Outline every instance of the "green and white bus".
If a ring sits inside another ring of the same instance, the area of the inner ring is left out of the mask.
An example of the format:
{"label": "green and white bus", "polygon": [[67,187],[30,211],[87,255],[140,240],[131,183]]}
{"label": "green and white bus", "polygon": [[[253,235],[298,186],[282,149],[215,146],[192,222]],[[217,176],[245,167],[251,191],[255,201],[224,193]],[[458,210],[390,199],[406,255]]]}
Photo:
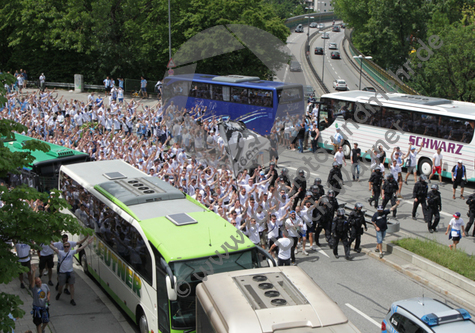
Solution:
{"label": "green and white bus", "polygon": [[[85,226],[94,229],[95,242],[78,255],[85,273],[92,275],[120,306],[139,326],[141,332],[193,332],[195,328],[195,287],[209,274],[262,267],[276,264],[265,251],[255,245],[227,221],[164,181],[146,174],[121,160],[111,160],[70,165],[61,167],[59,186],[72,211]],[[264,254],[268,260],[261,261]]]}
{"label": "green and white bus", "polygon": [[37,140],[45,143],[50,147],[50,151],[44,152],[39,150],[31,151],[24,148],[26,142],[34,139],[25,135],[14,133],[14,137],[12,140],[2,139],[2,144],[12,152],[23,153],[30,153],[35,159],[30,165],[22,169],[20,174],[10,173],[10,182],[15,185],[20,184],[26,184],[30,187],[36,188],[38,191],[45,192],[57,187],[59,170],[62,165],[85,162],[90,160],[90,156],[86,153],[40,140]]}

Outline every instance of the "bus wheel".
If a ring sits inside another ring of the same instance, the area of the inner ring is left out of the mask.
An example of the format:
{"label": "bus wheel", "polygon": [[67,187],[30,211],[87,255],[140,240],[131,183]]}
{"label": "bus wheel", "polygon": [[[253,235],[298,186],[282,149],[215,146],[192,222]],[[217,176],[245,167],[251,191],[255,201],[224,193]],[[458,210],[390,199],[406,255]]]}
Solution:
{"label": "bus wheel", "polygon": [[149,333],[148,326],[147,318],[146,317],[142,310],[141,312],[140,310],[140,317],[138,322],[139,326],[139,329],[140,333]]}
{"label": "bus wheel", "polygon": [[343,151],[345,158],[345,159],[349,159],[351,155],[351,149],[350,145],[346,140],[342,146],[343,150]]}
{"label": "bus wheel", "polygon": [[83,252],[80,258],[80,262],[84,272],[86,275],[90,276],[90,274],[88,270],[87,257],[84,251]]}
{"label": "bus wheel", "polygon": [[430,159],[426,158],[421,158],[419,161],[418,167],[420,175],[424,175],[428,177],[429,177],[432,172],[432,162]]}

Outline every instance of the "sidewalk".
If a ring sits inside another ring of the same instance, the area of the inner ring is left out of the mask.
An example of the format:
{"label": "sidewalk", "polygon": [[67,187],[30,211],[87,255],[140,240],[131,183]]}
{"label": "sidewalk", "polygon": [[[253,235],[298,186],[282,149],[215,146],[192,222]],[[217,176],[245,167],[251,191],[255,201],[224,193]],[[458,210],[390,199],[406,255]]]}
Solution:
{"label": "sidewalk", "polygon": [[[85,276],[80,266],[75,262],[74,270],[76,274],[75,293],[75,300],[78,306],[73,306],[69,303],[70,299],[69,295],[62,294],[60,300],[54,300],[57,293],[54,286],[50,287],[51,292],[50,305],[50,321],[45,330],[46,333],[61,333],[65,332],[72,333],[97,332],[106,333],[131,333],[136,332],[133,322],[127,319],[123,314],[105,294],[93,280]],[[27,278],[25,273],[24,277],[26,289],[20,289],[20,281],[16,278],[8,284],[0,284],[0,292],[18,295],[24,304],[20,307],[25,311],[25,315],[15,322],[15,333],[23,333],[28,330],[36,333],[36,327],[33,323],[31,312],[32,308],[32,299],[31,292],[28,287]],[[54,264],[52,281],[56,283],[56,263]],[[36,255],[32,257],[32,264],[38,264],[38,259]],[[47,283],[47,277],[43,275],[42,279],[43,283]]]}

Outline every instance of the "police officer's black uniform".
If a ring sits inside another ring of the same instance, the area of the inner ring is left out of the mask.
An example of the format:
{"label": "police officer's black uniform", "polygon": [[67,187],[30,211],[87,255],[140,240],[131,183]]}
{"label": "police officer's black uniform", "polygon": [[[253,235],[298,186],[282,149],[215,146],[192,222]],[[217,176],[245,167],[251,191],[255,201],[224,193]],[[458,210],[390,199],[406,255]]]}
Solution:
{"label": "police officer's black uniform", "polygon": [[426,182],[426,177],[422,174],[419,181],[415,183],[413,191],[413,198],[418,200],[414,200],[413,208],[412,213],[412,217],[415,221],[417,209],[420,203],[422,205],[424,220],[426,216],[427,206],[426,202],[428,191],[428,187]]}
{"label": "police officer's black uniform", "polygon": [[297,193],[299,193],[297,197],[295,198],[293,203],[292,210],[296,210],[295,209],[299,201],[304,199],[305,197],[307,185],[307,181],[305,177],[304,171],[299,171],[299,176],[295,177],[294,181],[293,182],[293,187],[291,193],[288,195],[291,197]]}
{"label": "police officer's black uniform", "polygon": [[[391,202],[391,206],[395,205],[397,200],[396,195],[397,192],[399,188],[397,181],[394,178],[392,174],[389,174],[383,185],[384,197],[382,204],[383,208],[385,208],[388,202]],[[393,217],[396,217],[397,209],[393,209]]]}
{"label": "police officer's black uniform", "polygon": [[[426,218],[427,218],[428,229],[430,233],[437,230],[437,227],[440,220],[440,212],[442,208],[441,205],[441,196],[438,190],[438,185],[434,184],[428,194],[427,199],[427,214]],[[434,222],[431,221],[434,216]]]}
{"label": "police officer's black uniform", "polygon": [[375,202],[375,208],[379,207],[378,206],[379,198],[381,194],[381,188],[383,176],[381,172],[379,165],[378,167],[376,167],[374,172],[371,175],[368,182],[372,183],[373,195],[369,200],[370,206],[373,201]]}
{"label": "police officer's black uniform", "polygon": [[339,258],[338,253],[338,244],[340,240],[342,241],[344,248],[345,253],[345,257],[348,261],[350,258],[350,248],[348,239],[349,229],[349,223],[347,219],[344,214],[345,214],[344,209],[340,208],[337,213],[337,215],[334,219],[332,225],[333,247],[333,253],[337,259]]}
{"label": "police officer's black uniform", "polygon": [[[468,214],[470,219],[466,226],[465,231],[465,232],[468,237],[469,233],[469,232],[474,222],[475,216],[475,193],[474,193],[470,195],[467,200],[466,203],[469,207],[469,210]],[[475,225],[473,231],[472,236],[475,237]]]}
{"label": "police officer's black uniform", "polygon": [[314,218],[314,222],[316,225],[314,238],[317,246],[321,246],[319,242],[319,236],[322,230],[325,230],[325,237],[330,249],[332,245],[331,230],[332,214],[334,213],[330,207],[329,199],[325,196],[320,202],[319,206],[314,209],[317,211],[316,217]]}
{"label": "police officer's black uniform", "polygon": [[327,183],[330,187],[332,189],[336,192],[335,196],[337,196],[341,191],[343,179],[341,171],[339,166],[337,162],[333,162],[333,165],[328,177]]}
{"label": "police officer's black uniform", "polygon": [[353,241],[355,242],[354,250],[358,253],[362,252],[361,251],[360,245],[361,241],[361,235],[364,233],[363,228],[367,231],[367,227],[365,218],[364,213],[362,210],[363,206],[359,203],[357,203],[354,210],[349,214],[348,221],[350,226],[350,230],[349,249]]}

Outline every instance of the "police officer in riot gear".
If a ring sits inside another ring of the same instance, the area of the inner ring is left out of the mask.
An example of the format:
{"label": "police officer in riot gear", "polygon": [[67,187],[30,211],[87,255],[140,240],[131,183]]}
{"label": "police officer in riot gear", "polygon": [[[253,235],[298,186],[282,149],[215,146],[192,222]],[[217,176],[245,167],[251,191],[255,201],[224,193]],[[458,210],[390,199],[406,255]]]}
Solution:
{"label": "police officer in riot gear", "polygon": [[338,250],[338,244],[341,239],[344,247],[345,254],[345,258],[349,261],[351,259],[350,254],[350,247],[348,239],[349,229],[349,223],[345,216],[345,211],[342,207],[337,210],[337,216],[333,220],[332,226],[333,248],[333,253],[335,258],[339,259]]}
{"label": "police officer in riot gear", "polygon": [[381,194],[381,188],[383,176],[381,172],[381,170],[380,166],[376,166],[373,173],[371,175],[369,179],[370,186],[372,187],[372,196],[368,201],[371,205],[374,200],[375,203],[375,208],[378,207],[379,198]]}
{"label": "police officer in riot gear", "polygon": [[293,182],[293,187],[290,196],[292,196],[298,193],[297,197],[295,198],[293,203],[292,210],[296,210],[295,209],[299,201],[304,199],[305,197],[306,190],[307,186],[307,181],[305,177],[305,173],[303,170],[299,170],[299,175],[295,178]]}
{"label": "police officer in riot gear", "polygon": [[287,168],[283,168],[281,172],[281,176],[280,174],[281,180],[282,178],[284,182],[287,186],[291,186],[291,184],[290,180],[288,176],[288,170]]}
{"label": "police officer in riot gear", "polygon": [[328,178],[327,183],[330,188],[336,192],[335,197],[341,192],[343,180],[342,174],[338,163],[337,162],[333,162],[332,167],[332,169],[330,170]]}
{"label": "police officer in riot gear", "polygon": [[[438,185],[434,183],[431,187],[431,191],[429,191],[427,198],[427,214],[426,218],[427,218],[428,229],[430,233],[437,231],[437,227],[440,220],[440,212],[442,208],[441,205],[441,196],[438,190]],[[434,222],[431,221],[434,216]]]}
{"label": "police officer in riot gear", "polygon": [[270,161],[269,166],[265,171],[266,174],[269,174],[270,171],[270,177],[269,186],[274,186],[276,181],[278,177],[278,173],[276,167],[275,162],[271,162]]}
{"label": "police officer in riot gear", "polygon": [[339,204],[337,198],[336,200],[336,195],[335,191],[331,190],[329,190],[328,193],[328,198],[330,206],[331,219],[333,219],[335,215],[335,213],[339,207]]}
{"label": "police officer in riot gear", "polygon": [[[465,232],[468,237],[469,233],[469,232],[474,222],[475,216],[475,193],[474,193],[470,195],[467,200],[466,203],[469,207],[469,213],[468,211],[469,221],[466,226],[465,231]],[[474,227],[472,237],[475,237],[475,225]]]}
{"label": "police officer in riot gear", "polygon": [[422,206],[423,213],[424,219],[426,216],[427,207],[426,200],[428,192],[427,178],[424,174],[419,177],[419,181],[415,183],[413,190],[413,195],[414,201],[412,213],[412,219],[416,221],[416,215],[417,209],[420,203]]}
{"label": "police officer in riot gear", "polygon": [[361,241],[361,236],[363,233],[363,225],[366,232],[367,230],[367,226],[363,210],[362,212],[363,206],[361,203],[356,203],[353,211],[349,215],[348,220],[350,227],[350,232],[349,247],[351,250],[351,244],[356,240],[354,250],[358,253],[362,252],[361,251],[360,245]]}
{"label": "police officer in riot gear", "polygon": [[322,183],[322,180],[320,178],[316,178],[314,182],[314,186],[317,186],[319,190],[320,194],[320,196],[326,195],[325,194],[324,186],[320,183]]}
{"label": "police officer in riot gear", "polygon": [[[388,202],[390,202],[393,207],[396,203],[397,199],[396,194],[399,188],[398,184],[394,177],[390,172],[386,177],[386,179],[384,182],[382,189],[383,202],[382,203],[383,209],[385,208]],[[393,217],[396,217],[397,212],[396,208],[394,211],[393,209]]]}
{"label": "police officer in riot gear", "polygon": [[[317,212],[315,219],[314,217],[314,222],[316,226],[315,231],[314,239],[317,246],[321,246],[319,242],[319,236],[322,230],[325,230],[325,237],[330,248],[332,243],[331,234],[332,211],[330,205],[330,201],[329,203],[328,197],[325,196],[321,198],[319,205],[315,209]],[[312,249],[315,250],[317,249],[315,248],[312,243]]]}

